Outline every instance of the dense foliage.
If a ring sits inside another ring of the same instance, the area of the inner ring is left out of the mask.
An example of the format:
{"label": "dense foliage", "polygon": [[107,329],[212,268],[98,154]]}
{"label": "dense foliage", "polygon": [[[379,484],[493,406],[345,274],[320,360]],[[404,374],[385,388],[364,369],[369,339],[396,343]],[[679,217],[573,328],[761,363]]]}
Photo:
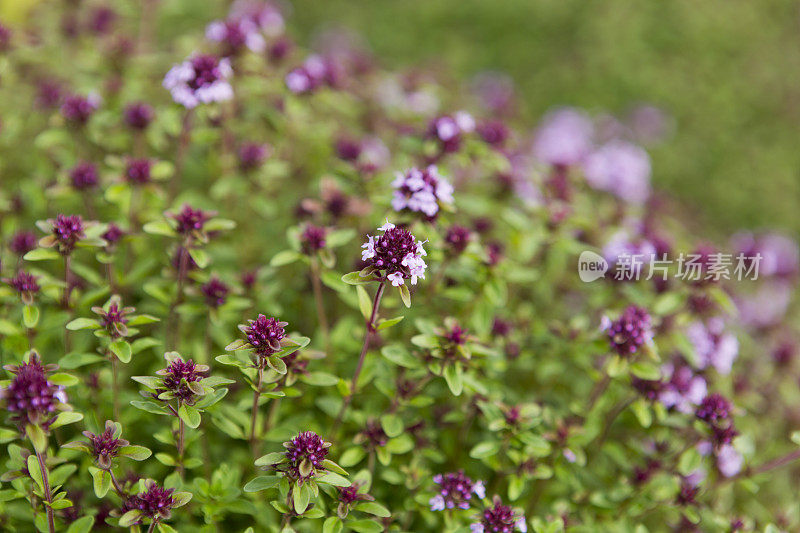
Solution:
{"label": "dense foliage", "polygon": [[[83,531],[124,528],[134,531],[451,531],[478,532],[796,530],[800,523],[788,470],[800,456],[797,423],[796,334],[790,324],[791,298],[800,265],[796,243],[778,234],[739,233],[726,243],[711,243],[693,234],[650,186],[650,158],[643,147],[658,142],[664,115],[647,106],[630,122],[564,108],[551,111],[531,135],[517,121],[513,92],[504,78],[486,76],[470,91],[431,71],[387,72],[343,34],[327,34],[314,54],[292,42],[278,6],[251,0],[235,1],[225,20],[210,21],[204,34],[176,35],[169,46],[156,46],[151,31],[160,3],[146,0],[119,13],[101,4],[74,2],[42,8],[25,27],[0,26],[0,149],[2,264],[0,352],[6,373],[0,398],[5,415],[0,437],[9,452],[0,492],[0,522],[5,531]],[[611,269],[591,282],[577,270],[586,253]],[[635,259],[657,258],[663,270],[656,274],[652,260],[636,273]]]}

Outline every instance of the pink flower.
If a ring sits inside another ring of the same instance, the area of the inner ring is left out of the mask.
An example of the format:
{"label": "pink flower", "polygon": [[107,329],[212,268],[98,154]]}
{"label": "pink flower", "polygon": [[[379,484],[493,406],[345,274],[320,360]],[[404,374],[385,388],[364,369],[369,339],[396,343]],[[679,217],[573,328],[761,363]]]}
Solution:
{"label": "pink flower", "polygon": [[650,182],[651,168],[649,155],[642,148],[627,142],[618,140],[609,142],[592,153],[584,164],[584,171],[586,179],[591,187],[611,193],[630,203],[641,204],[646,200],[650,193]]}
{"label": "pink flower", "polygon": [[202,103],[222,102],[229,100],[233,97],[233,89],[227,80],[232,75],[232,71],[229,60],[225,58],[220,59],[210,55],[198,55],[172,67],[167,73],[163,81],[163,86],[170,91],[174,101],[189,109],[193,108]]}
{"label": "pink flower", "polygon": [[533,146],[534,155],[541,161],[548,164],[567,166],[581,163],[591,150],[591,141],[593,133],[593,126],[591,121],[583,112],[569,108],[563,108],[551,112],[546,115],[541,126],[536,133]]}

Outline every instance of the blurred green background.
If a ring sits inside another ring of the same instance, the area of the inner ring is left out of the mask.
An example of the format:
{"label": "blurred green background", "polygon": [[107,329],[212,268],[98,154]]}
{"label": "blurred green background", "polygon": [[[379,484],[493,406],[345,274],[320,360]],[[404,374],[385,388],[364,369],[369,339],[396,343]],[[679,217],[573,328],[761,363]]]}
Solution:
{"label": "blurred green background", "polygon": [[[675,118],[675,135],[652,151],[655,183],[683,201],[706,228],[725,233],[741,228],[780,227],[795,235],[800,229],[800,19],[800,0],[286,0],[293,8],[288,24],[301,43],[308,44],[315,33],[328,26],[348,27],[363,35],[383,66],[399,67],[423,64],[443,65],[464,78],[487,69],[505,71],[513,77],[525,105],[521,115],[531,126],[548,108],[565,104],[622,114],[632,105],[644,102],[660,106]],[[223,15],[229,0],[160,0],[159,36],[164,44],[185,32],[200,34],[208,20]],[[47,0],[0,0],[5,17],[29,4]]]}
{"label": "blurred green background", "polygon": [[468,76],[484,69],[499,69],[512,75],[526,104],[524,114],[532,122],[553,105],[568,104],[620,113],[636,102],[653,102],[676,118],[676,134],[665,144],[653,150],[655,182],[696,209],[705,224],[725,233],[741,227],[782,227],[794,234],[800,229],[800,3],[795,0],[373,0],[295,0],[291,23],[298,33],[306,37],[325,24],[335,23],[359,31],[386,66],[402,66],[431,61],[449,64],[460,75]]}

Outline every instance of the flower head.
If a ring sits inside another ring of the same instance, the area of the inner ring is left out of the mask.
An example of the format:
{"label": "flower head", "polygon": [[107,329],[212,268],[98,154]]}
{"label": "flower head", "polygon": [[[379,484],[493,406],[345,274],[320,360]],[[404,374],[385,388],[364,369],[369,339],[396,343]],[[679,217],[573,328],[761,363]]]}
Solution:
{"label": "flower head", "polygon": [[686,335],[695,349],[696,360],[698,368],[702,369],[712,367],[722,374],[729,374],[733,364],[738,355],[739,344],[735,335],[725,331],[724,321],[719,317],[714,317],[703,322],[696,321],[689,324],[686,331]]}
{"label": "flower head", "polygon": [[84,430],[83,435],[89,439],[89,452],[101,468],[110,468],[112,459],[118,456],[120,448],[129,445],[129,441],[119,438],[121,431],[119,426],[111,421],[106,421],[104,432],[96,434]]}
{"label": "flower head", "polygon": [[63,255],[69,255],[73,250],[78,241],[85,237],[84,231],[85,227],[83,219],[80,215],[68,215],[60,214],[54,219],[48,219],[47,224],[51,229],[52,234],[38,241],[40,245],[46,247],[56,246],[59,252]]}
{"label": "flower head", "polygon": [[124,177],[127,182],[136,185],[143,185],[150,182],[151,178],[152,161],[146,158],[136,158],[136,159],[127,160]]}
{"label": "flower head", "polygon": [[253,352],[257,355],[259,366],[263,363],[265,359],[279,351],[283,348],[283,341],[286,336],[285,327],[289,323],[279,321],[273,317],[267,318],[264,314],[259,314],[255,320],[250,319],[246,325],[239,325],[239,329],[245,334],[247,341]]}
{"label": "flower head", "polygon": [[266,42],[264,38],[261,34],[259,28],[252,19],[244,18],[233,18],[222,21],[215,21],[208,25],[206,29],[205,35],[208,40],[222,44],[224,49],[223,55],[228,56],[237,55],[246,48],[255,53],[260,53],[264,51],[266,47]]}
{"label": "flower head", "polygon": [[167,73],[162,85],[171,92],[174,101],[190,109],[202,103],[222,102],[229,100],[233,97],[233,90],[227,79],[232,75],[232,71],[229,60],[225,58],[220,59],[211,55],[197,55],[171,68]]}
{"label": "flower head", "polygon": [[21,270],[12,278],[4,278],[3,281],[15,289],[20,295],[24,303],[29,304],[33,303],[33,296],[40,291],[40,287],[37,281],[39,277]]}
{"label": "flower head", "polygon": [[154,110],[149,104],[142,102],[135,102],[127,105],[124,110],[124,120],[126,125],[132,129],[137,130],[143,130],[147,128],[154,119]]}
{"label": "flower head", "polygon": [[307,224],[300,236],[301,245],[303,252],[309,255],[325,248],[326,244],[327,228],[316,226],[312,224]]}
{"label": "flower head", "polygon": [[227,296],[230,291],[230,287],[216,276],[213,276],[209,281],[201,286],[201,291],[205,298],[206,303],[209,307],[216,308],[224,304]]}
{"label": "flower head", "polygon": [[472,237],[472,232],[466,227],[458,225],[455,225],[449,228],[445,236],[445,240],[454,254],[460,254],[465,251]]}
{"label": "flower head", "polygon": [[15,254],[21,257],[25,255],[28,252],[36,248],[37,240],[35,233],[31,231],[23,230],[14,234],[9,245],[10,250]]}
{"label": "flower head", "polygon": [[82,125],[86,123],[94,112],[100,106],[100,100],[98,96],[92,93],[88,96],[76,95],[68,95],[64,100],[61,106],[61,115],[68,121],[75,124]]}
{"label": "flower head", "polygon": [[42,366],[39,356],[34,352],[27,361],[18,366],[8,365],[4,368],[15,375],[9,384],[1,392],[2,401],[16,423],[21,428],[28,424],[46,424],[55,410],[67,402],[67,397],[63,386],[57,385],[48,380],[47,373],[53,369],[52,365]]}
{"label": "flower head", "polygon": [[556,166],[566,166],[578,164],[587,156],[591,149],[591,141],[593,133],[593,126],[591,120],[581,112],[573,109],[566,108],[554,111],[545,116],[542,124],[536,133],[533,146],[533,151],[536,158],[545,163]]}
{"label": "flower head", "polygon": [[439,141],[442,152],[456,152],[460,148],[463,135],[475,131],[475,120],[470,114],[464,111],[459,111],[452,115],[444,115],[436,118],[429,124],[428,131],[428,136]]}
{"label": "flower head", "polygon": [[511,132],[502,120],[490,120],[481,123],[477,127],[477,131],[483,141],[490,145],[497,147],[501,147],[507,140]]}
{"label": "flower head", "polygon": [[175,489],[164,489],[156,483],[151,481],[147,486],[145,491],[140,493],[129,496],[124,502],[122,510],[126,512],[135,510],[140,512],[142,517],[146,517],[155,520],[164,520],[170,518],[172,509],[175,505],[176,501],[173,495]]}
{"label": "flower head", "polygon": [[97,186],[99,179],[97,168],[94,164],[84,161],[79,163],[70,170],[69,176],[72,187],[77,190],[85,190]]}
{"label": "flower head", "polygon": [[265,144],[253,143],[246,143],[240,148],[238,153],[239,161],[239,167],[244,171],[251,171],[260,168],[269,155],[269,146]]}
{"label": "flower head", "polygon": [[99,316],[102,327],[106,330],[110,337],[115,339],[120,337],[124,337],[128,335],[128,330],[126,325],[128,321],[127,315],[131,314],[136,311],[134,307],[123,307],[119,296],[116,295],[111,297],[104,307],[92,306],[92,311]]}
{"label": "flower head", "polygon": [[125,235],[125,231],[120,228],[116,223],[110,222],[105,232],[101,234],[102,239],[108,243],[108,248],[112,247]]}
{"label": "flower head", "polygon": [[177,223],[176,231],[183,236],[195,236],[201,234],[205,223],[213,217],[215,213],[192,208],[189,204],[184,204],[181,210],[177,213],[169,213],[169,216],[174,219]]}
{"label": "flower head", "polygon": [[712,393],[704,398],[697,408],[695,412],[696,417],[714,426],[719,426],[723,422],[729,419],[732,413],[733,407],[730,401],[718,393]]}
{"label": "flower head", "polygon": [[653,336],[650,316],[646,310],[636,306],[629,306],[618,319],[612,322],[604,316],[604,328],[612,348],[621,356],[629,356],[635,353],[644,345],[651,341]]}
{"label": "flower head", "polygon": [[471,533],[510,533],[514,531],[527,532],[527,527],[525,517],[517,513],[509,506],[503,505],[499,497],[495,496],[492,503],[492,506],[484,510],[479,521],[470,525]]}
{"label": "flower head", "polygon": [[298,480],[303,480],[313,478],[317,470],[323,468],[322,464],[326,457],[331,443],[324,441],[319,435],[312,431],[306,431],[300,433],[289,441],[282,443],[286,449],[285,456],[288,462],[280,467],[292,478]]}
{"label": "flower head", "polygon": [[590,154],[584,165],[584,171],[587,182],[593,188],[609,192],[630,203],[641,204],[646,200],[650,193],[650,180],[651,168],[650,159],[646,151],[639,147],[630,143],[622,141],[612,141]]}
{"label": "flower head", "polygon": [[362,260],[375,270],[381,272],[385,279],[389,280],[395,286],[403,285],[406,279],[410,279],[411,284],[415,285],[419,278],[424,279],[427,266],[422,257],[427,255],[422,244],[407,230],[388,223],[378,228],[383,234],[377,237],[368,236],[368,241],[362,245]]}
{"label": "flower head", "polygon": [[335,87],[339,86],[341,75],[341,69],[337,62],[332,58],[315,54],[307,57],[303,64],[290,71],[285,78],[285,82],[288,89],[295,94],[302,94],[309,93],[322,86]]}
{"label": "flower head", "polygon": [[184,360],[174,352],[165,354],[168,364],[167,368],[155,372],[162,377],[163,389],[159,389],[160,392],[169,392],[172,396],[182,402],[191,403],[195,400],[196,396],[204,394],[201,387],[195,383],[202,380],[209,369],[208,365],[196,364],[190,359]]}
{"label": "flower head", "polygon": [[461,471],[453,473],[438,474],[433,477],[433,481],[440,486],[437,493],[429,502],[432,511],[437,511],[456,508],[465,509],[469,509],[473,494],[481,499],[485,497],[485,487],[481,481],[474,482]]}
{"label": "flower head", "polygon": [[431,165],[423,170],[412,168],[405,173],[398,173],[392,185],[395,190],[391,206],[397,211],[405,209],[423,213],[430,218],[435,217],[439,210],[441,204],[453,204],[453,186],[439,174],[436,165]]}
{"label": "flower head", "polygon": [[338,491],[339,507],[338,505],[337,513],[341,518],[345,517],[350,509],[356,504],[362,501],[373,501],[374,499],[371,495],[361,492],[360,493],[361,483],[354,483],[346,487],[337,487]]}

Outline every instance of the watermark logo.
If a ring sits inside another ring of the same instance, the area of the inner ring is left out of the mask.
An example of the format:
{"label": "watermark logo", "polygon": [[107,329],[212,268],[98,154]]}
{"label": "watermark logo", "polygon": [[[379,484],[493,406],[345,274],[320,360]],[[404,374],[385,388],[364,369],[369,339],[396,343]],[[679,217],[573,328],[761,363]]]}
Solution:
{"label": "watermark logo", "polygon": [[607,261],[597,253],[588,250],[582,252],[579,257],[578,268],[579,278],[584,282],[591,282],[603,277],[608,270],[609,266]]}

